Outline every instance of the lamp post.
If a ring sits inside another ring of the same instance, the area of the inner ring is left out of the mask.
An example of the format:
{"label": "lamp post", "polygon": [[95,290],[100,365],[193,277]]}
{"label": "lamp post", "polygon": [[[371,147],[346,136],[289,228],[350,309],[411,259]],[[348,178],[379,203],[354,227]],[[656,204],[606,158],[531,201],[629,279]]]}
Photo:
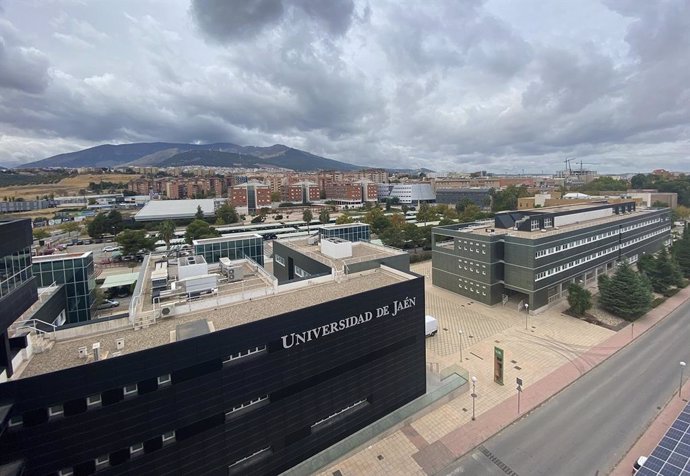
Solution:
{"label": "lamp post", "polygon": [[526,314],[525,321],[525,329],[527,332],[528,328],[528,322],[529,310],[529,306],[526,302],[525,305],[525,310]]}
{"label": "lamp post", "polygon": [[460,339],[460,351],[461,363],[463,362],[462,345],[462,339],[463,331],[461,330],[459,331]]}
{"label": "lamp post", "polygon": [[472,382],[472,395],[471,393],[472,401],[472,421],[476,420],[475,419],[475,401],[477,396],[476,391],[476,384],[477,380],[476,376],[472,376],[471,378]]}
{"label": "lamp post", "polygon": [[680,372],[679,391],[679,398],[681,398],[682,385],[683,381],[683,375],[684,367],[686,366],[686,362],[682,361],[678,364],[680,364]]}

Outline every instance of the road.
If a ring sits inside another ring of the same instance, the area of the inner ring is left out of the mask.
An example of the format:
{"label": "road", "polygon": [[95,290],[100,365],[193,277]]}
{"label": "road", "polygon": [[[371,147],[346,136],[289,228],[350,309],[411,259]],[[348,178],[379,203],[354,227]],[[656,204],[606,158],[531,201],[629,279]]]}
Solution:
{"label": "road", "polygon": [[[448,475],[499,476],[605,475],[611,471],[670,398],[677,398],[680,376],[680,361],[690,361],[690,301],[686,303],[634,342],[612,356],[541,407],[491,438],[478,448],[453,463],[439,474]],[[686,381],[690,371],[686,371],[682,379]]]}

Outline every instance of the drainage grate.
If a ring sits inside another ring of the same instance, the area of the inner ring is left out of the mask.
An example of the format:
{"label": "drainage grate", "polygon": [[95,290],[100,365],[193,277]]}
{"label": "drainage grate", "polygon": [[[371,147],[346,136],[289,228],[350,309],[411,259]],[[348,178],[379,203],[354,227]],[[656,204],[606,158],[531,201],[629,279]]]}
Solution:
{"label": "drainage grate", "polygon": [[513,364],[517,364],[517,361],[513,360],[509,361]]}
{"label": "drainage grate", "polygon": [[514,366],[514,369],[517,370],[522,370],[522,368],[518,366]]}
{"label": "drainage grate", "polygon": [[517,473],[504,463],[490,451],[481,444],[478,448],[481,453],[483,454],[506,474],[510,476],[519,476]]}

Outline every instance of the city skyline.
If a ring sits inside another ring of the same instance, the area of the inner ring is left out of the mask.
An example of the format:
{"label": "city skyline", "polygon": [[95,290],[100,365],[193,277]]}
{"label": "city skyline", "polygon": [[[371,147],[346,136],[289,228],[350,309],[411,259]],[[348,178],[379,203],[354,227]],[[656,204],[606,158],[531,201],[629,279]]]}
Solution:
{"label": "city skyline", "polygon": [[280,143],[326,157],[364,166],[468,171],[489,169],[498,173],[549,173],[563,168],[563,158],[573,156],[602,173],[648,171],[658,168],[686,171],[690,109],[682,98],[690,94],[690,61],[681,49],[689,40],[690,5],[679,0],[668,0],[650,5],[644,1],[523,2],[519,7],[506,0],[468,1],[458,4],[428,5],[339,1],[323,5],[305,0],[228,3],[218,1],[160,2],[83,3],[69,0],[48,3],[0,1],[0,110],[0,164],[15,165],[100,144],[150,141],[221,142],[263,146]]}

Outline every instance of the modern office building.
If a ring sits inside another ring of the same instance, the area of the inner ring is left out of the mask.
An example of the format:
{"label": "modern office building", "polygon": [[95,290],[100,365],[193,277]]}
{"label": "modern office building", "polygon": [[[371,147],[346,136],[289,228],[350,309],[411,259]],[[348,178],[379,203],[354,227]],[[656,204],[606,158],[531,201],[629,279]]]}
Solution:
{"label": "modern office building", "polygon": [[93,258],[93,253],[89,251],[84,253],[68,253],[34,257],[32,266],[33,274],[39,287],[49,287],[55,285],[64,285],[67,302],[67,323],[81,322],[90,320],[95,302],[95,274]]}
{"label": "modern office building", "polygon": [[623,260],[634,262],[644,253],[654,253],[670,241],[671,222],[669,209],[637,209],[634,201],[627,202],[583,204],[497,213],[493,222],[448,225],[432,228],[432,274],[433,284],[490,305],[507,300],[522,302],[535,311],[566,295],[569,283],[581,281],[587,284],[595,282],[599,274],[613,271],[616,262]]}
{"label": "modern office building", "polygon": [[226,257],[232,260],[244,258],[249,258],[263,266],[264,262],[264,258],[263,239],[261,235],[254,233],[236,233],[213,238],[194,240],[193,243],[195,254],[203,256],[208,263],[216,263],[220,261],[220,258]]}
{"label": "modern office building", "polygon": [[353,242],[360,241],[370,241],[370,225],[365,223],[349,223],[347,224],[327,224],[319,227],[319,234],[321,238],[337,238]]}
{"label": "modern office building", "polygon": [[[11,339],[7,329],[37,300],[37,287],[31,271],[31,246],[33,241],[31,223],[29,219],[0,221],[0,383],[13,376],[15,366],[13,362],[17,353],[26,346],[26,339],[21,337]],[[0,399],[0,424],[3,419],[3,403]]]}
{"label": "modern office building", "polygon": [[397,184],[378,184],[378,196],[379,200],[385,200],[388,198],[398,197],[400,204],[413,205],[418,205],[421,203],[432,203],[436,201],[436,196],[431,183],[401,183]]}
{"label": "modern office building", "polygon": [[[0,473],[5,474],[41,475],[50,474],[159,475],[163,474],[272,475],[280,473],[425,393],[424,278],[384,266],[281,285],[261,267],[244,260],[241,281],[222,283],[214,294],[185,302],[170,294],[159,305],[143,298],[133,304],[131,318],[116,318],[55,331],[54,343],[42,353],[27,355],[19,373],[0,385]],[[151,293],[149,280],[142,280],[142,297]],[[153,260],[145,260],[144,274],[150,274]]]}
{"label": "modern office building", "polygon": [[352,272],[358,272],[384,265],[405,272],[409,272],[409,254],[405,251],[360,241],[353,242],[341,238],[321,236],[318,245],[314,244],[313,237],[296,237],[292,239],[281,239],[273,242],[273,272],[280,284],[327,275],[339,276]]}

